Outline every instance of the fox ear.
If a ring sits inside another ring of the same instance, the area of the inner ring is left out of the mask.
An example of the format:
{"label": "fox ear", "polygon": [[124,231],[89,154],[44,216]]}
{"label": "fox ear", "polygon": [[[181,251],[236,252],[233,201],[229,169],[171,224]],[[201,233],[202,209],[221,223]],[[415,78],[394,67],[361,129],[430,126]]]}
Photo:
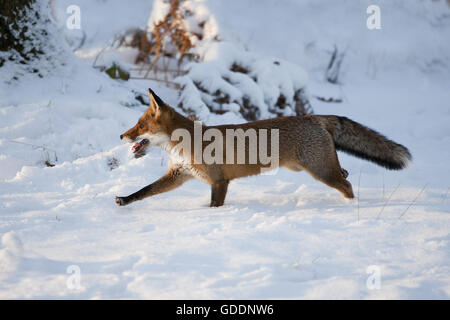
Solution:
{"label": "fox ear", "polygon": [[148,107],[152,108],[155,112],[158,111],[158,113],[163,106],[164,106],[164,103],[150,88],[148,89],[150,101],[150,106]]}

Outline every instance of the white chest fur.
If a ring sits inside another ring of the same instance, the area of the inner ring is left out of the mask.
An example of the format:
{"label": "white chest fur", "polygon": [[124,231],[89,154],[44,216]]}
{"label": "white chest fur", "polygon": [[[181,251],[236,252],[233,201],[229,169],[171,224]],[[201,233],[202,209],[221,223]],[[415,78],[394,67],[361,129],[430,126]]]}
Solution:
{"label": "white chest fur", "polygon": [[151,146],[159,146],[164,150],[169,153],[169,168],[180,168],[186,173],[191,175],[196,178],[204,181],[208,181],[206,174],[192,166],[189,159],[187,159],[180,155],[179,151],[172,147],[170,143],[170,138],[167,134],[157,133],[152,135],[146,134],[140,136],[141,139],[145,138],[149,140]]}

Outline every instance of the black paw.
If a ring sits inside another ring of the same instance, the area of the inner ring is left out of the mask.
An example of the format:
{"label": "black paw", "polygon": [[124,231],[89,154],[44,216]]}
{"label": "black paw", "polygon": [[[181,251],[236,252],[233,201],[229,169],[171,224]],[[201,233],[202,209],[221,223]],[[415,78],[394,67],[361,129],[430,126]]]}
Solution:
{"label": "black paw", "polygon": [[341,167],[341,172],[343,177],[346,179],[348,176],[348,171],[342,168]]}
{"label": "black paw", "polygon": [[211,201],[210,203],[210,207],[218,207],[223,206],[223,201],[222,203],[215,201]]}
{"label": "black paw", "polygon": [[115,201],[117,204],[117,205],[121,206],[125,206],[127,204],[124,198],[125,197],[117,197],[116,195]]}

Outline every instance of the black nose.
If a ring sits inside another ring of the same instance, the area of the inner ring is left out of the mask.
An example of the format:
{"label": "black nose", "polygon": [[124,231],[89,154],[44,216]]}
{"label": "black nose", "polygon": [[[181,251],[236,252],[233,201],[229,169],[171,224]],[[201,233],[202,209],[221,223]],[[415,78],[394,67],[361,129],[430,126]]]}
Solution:
{"label": "black nose", "polygon": [[120,139],[122,140],[123,135],[120,135]]}

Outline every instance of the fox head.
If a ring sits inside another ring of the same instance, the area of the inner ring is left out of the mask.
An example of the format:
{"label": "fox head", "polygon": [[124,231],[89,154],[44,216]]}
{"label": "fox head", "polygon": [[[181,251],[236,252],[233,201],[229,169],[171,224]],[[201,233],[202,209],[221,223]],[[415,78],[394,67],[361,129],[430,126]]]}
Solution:
{"label": "fox head", "polygon": [[157,140],[169,138],[170,134],[170,124],[175,112],[171,107],[166,104],[150,89],[149,90],[150,103],[149,107],[143,115],[139,119],[136,125],[121,135],[120,136],[121,141],[132,142],[140,138],[146,138],[153,144],[159,144]]}

